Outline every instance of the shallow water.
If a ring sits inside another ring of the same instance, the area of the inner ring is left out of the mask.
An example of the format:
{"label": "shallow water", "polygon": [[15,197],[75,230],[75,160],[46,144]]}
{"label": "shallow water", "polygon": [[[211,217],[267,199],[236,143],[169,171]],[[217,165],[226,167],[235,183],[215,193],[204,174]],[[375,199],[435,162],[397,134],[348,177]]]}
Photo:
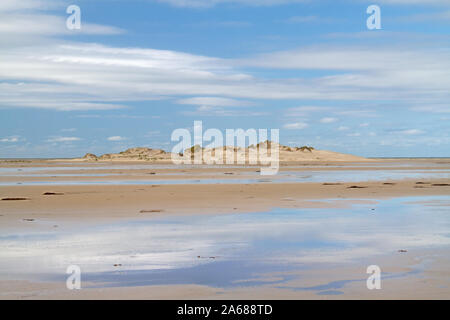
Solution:
{"label": "shallow water", "polygon": [[[31,165],[22,165],[6,166],[0,167],[0,175],[14,173],[30,173],[42,171],[80,170],[134,170],[167,169],[173,169],[175,165],[169,164],[132,163],[134,164],[124,163],[99,163],[61,162],[63,163],[54,162],[53,165],[41,165],[37,164]],[[306,163],[302,165],[294,165],[282,166],[287,169],[294,168],[349,168],[375,168],[398,167],[415,167],[434,168],[438,169],[444,167],[448,167],[449,163],[445,161],[441,162],[434,162],[430,159],[425,162],[398,161],[390,162],[391,161],[375,162],[352,162],[350,166],[348,163],[338,164],[316,164]],[[257,166],[235,165],[208,165],[182,164],[175,167],[179,169],[198,169],[221,168],[226,169],[241,168],[254,169],[259,167]]]}
{"label": "shallow water", "polygon": [[[59,180],[17,181],[0,182],[0,186],[25,185],[140,185],[207,184],[240,184],[263,183],[288,183],[311,182],[322,183],[378,181],[413,179],[423,180],[432,179],[450,179],[450,169],[432,170],[357,170],[339,171],[335,170],[317,171],[284,171],[272,176],[261,176],[259,173],[253,172],[236,173],[223,179],[218,178],[206,177],[190,178],[193,173],[186,174],[180,173],[180,179],[160,179],[156,178],[142,179],[127,179],[121,178],[119,174],[50,174],[28,175],[29,176],[40,177],[44,178],[49,177],[101,177],[113,175],[119,176],[115,179],[107,180]],[[163,176],[174,175],[171,173],[166,174],[159,174],[156,176]],[[17,179],[26,175],[16,175]]]}
{"label": "shallow water", "polygon": [[[91,286],[135,286],[153,284],[199,284],[218,287],[224,287],[270,285],[282,288],[287,286],[290,281],[301,277],[303,271],[319,267],[330,270],[338,265],[372,264],[378,256],[396,254],[401,249],[412,251],[424,248],[448,248],[450,244],[450,196],[434,196],[430,197],[409,197],[354,204],[346,200],[327,200],[341,204],[348,204],[347,208],[277,209],[267,212],[238,214],[155,217],[141,220],[91,226],[62,226],[49,232],[11,231],[0,235],[0,279],[28,279],[58,281],[65,281],[67,265],[77,265],[81,267],[83,281],[89,282]],[[319,286],[290,288],[294,290],[311,290],[319,294],[341,294],[348,283],[359,280],[344,279]],[[423,267],[419,266],[411,272],[394,275],[399,277],[411,276],[422,271]],[[27,223],[51,225],[53,221],[37,221]]]}
{"label": "shallow water", "polygon": [[63,164],[52,166],[24,166],[4,167],[0,167],[0,175],[14,173],[30,173],[42,171],[51,171],[74,170],[139,170],[162,169],[192,169],[199,168],[203,169],[214,168],[232,169],[233,168],[258,168],[256,167],[250,167],[235,165],[177,165],[175,166],[171,164],[121,164],[87,163],[81,166],[80,163],[63,163]]}

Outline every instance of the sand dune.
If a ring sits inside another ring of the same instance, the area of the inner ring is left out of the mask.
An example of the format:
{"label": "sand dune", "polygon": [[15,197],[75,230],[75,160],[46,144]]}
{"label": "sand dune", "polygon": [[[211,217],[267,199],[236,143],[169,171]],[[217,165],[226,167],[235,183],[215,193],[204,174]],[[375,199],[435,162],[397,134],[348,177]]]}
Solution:
{"label": "sand dune", "polygon": [[135,148],[131,148],[119,153],[104,154],[104,155],[98,157],[94,154],[88,153],[80,160],[89,161],[102,161],[121,160],[130,161],[137,160],[146,161],[167,160],[171,160],[171,154],[159,149],[154,149],[143,147],[137,147]]}
{"label": "sand dune", "polygon": [[[307,146],[299,147],[291,147],[267,141],[245,148],[228,146],[216,148],[203,148],[198,145],[194,146],[185,150],[177,156],[192,160],[197,157],[203,159],[203,163],[226,163],[226,159],[230,157],[234,159],[233,163],[252,163],[257,164],[261,158],[261,154],[267,153],[270,158],[271,154],[271,148],[278,148],[280,162],[323,161],[345,161],[349,162],[374,161],[373,159],[369,159],[362,157],[324,150],[318,150],[312,147]],[[155,149],[143,147],[131,148],[119,153],[113,153],[97,156],[91,153],[87,153],[84,157],[71,160],[90,162],[95,161],[133,161],[170,162],[174,154],[160,149]]]}

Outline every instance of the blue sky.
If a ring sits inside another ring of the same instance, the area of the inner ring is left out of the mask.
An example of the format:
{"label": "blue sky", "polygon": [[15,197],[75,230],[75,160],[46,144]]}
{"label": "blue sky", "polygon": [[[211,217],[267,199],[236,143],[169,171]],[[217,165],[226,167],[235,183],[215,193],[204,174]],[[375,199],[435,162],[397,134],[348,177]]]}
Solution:
{"label": "blue sky", "polygon": [[[203,128],[280,128],[280,143],[291,145],[311,145],[317,148],[372,157],[450,156],[450,0],[390,0],[376,1],[354,0],[133,0],[124,1],[90,0],[71,1],[49,0],[1,0],[0,12],[0,157],[74,157],[89,152],[97,154],[121,151],[129,147],[146,146],[170,150],[175,143],[170,141],[172,130],[179,128],[192,128],[194,120],[203,120]],[[381,7],[381,30],[368,30],[366,7],[375,3]],[[81,9],[81,30],[68,30],[66,7],[76,3]]]}

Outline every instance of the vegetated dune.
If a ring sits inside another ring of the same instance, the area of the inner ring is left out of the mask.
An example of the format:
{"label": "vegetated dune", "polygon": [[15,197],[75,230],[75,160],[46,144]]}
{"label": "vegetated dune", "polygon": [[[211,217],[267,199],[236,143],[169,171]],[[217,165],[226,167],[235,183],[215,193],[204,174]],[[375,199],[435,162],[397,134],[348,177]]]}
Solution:
{"label": "vegetated dune", "polygon": [[[252,163],[257,164],[261,158],[261,154],[267,153],[266,159],[271,158],[271,148],[278,147],[279,153],[279,162],[286,162],[309,161],[329,161],[327,162],[340,161],[356,162],[363,161],[373,161],[372,159],[346,154],[323,150],[316,150],[315,148],[307,146],[299,147],[290,147],[267,141],[252,145],[246,148],[229,146],[214,148],[203,148],[198,145],[192,146],[176,156],[186,159],[203,159],[203,163],[225,163],[229,156],[234,159],[233,163]],[[139,161],[162,162],[171,162],[173,153],[158,149],[154,149],[142,147],[137,147],[118,153],[105,154],[101,156],[97,156],[91,153],[87,153],[83,158],[72,159],[72,160],[89,162],[98,161]]]}
{"label": "vegetated dune", "polygon": [[93,161],[155,161],[160,160],[171,161],[171,153],[166,152],[160,149],[154,149],[143,147],[137,147],[128,149],[119,153],[114,153],[106,154],[99,156],[91,153],[87,153],[83,158],[72,160]]}

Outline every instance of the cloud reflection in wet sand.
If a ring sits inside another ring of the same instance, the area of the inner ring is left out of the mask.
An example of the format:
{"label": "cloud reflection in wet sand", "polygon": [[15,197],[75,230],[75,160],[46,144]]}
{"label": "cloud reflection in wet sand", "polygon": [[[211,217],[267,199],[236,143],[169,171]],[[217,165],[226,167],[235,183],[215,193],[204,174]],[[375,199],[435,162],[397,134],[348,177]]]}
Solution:
{"label": "cloud reflection in wet sand", "polygon": [[[288,272],[328,265],[351,263],[370,256],[395,253],[400,249],[437,248],[448,247],[450,243],[448,210],[450,203],[449,196],[412,197],[382,200],[376,203],[360,203],[341,208],[276,209],[269,212],[241,214],[158,217],[143,220],[85,227],[71,227],[65,231],[13,233],[0,235],[0,279],[35,279],[58,280],[66,279],[65,270],[68,265],[75,264],[82,268],[83,278],[87,281],[104,285],[132,285],[193,283],[214,286],[244,286],[286,282],[294,276]],[[282,275],[273,281],[261,279],[258,275],[271,273],[278,272]],[[329,287],[320,290],[337,288]]]}

